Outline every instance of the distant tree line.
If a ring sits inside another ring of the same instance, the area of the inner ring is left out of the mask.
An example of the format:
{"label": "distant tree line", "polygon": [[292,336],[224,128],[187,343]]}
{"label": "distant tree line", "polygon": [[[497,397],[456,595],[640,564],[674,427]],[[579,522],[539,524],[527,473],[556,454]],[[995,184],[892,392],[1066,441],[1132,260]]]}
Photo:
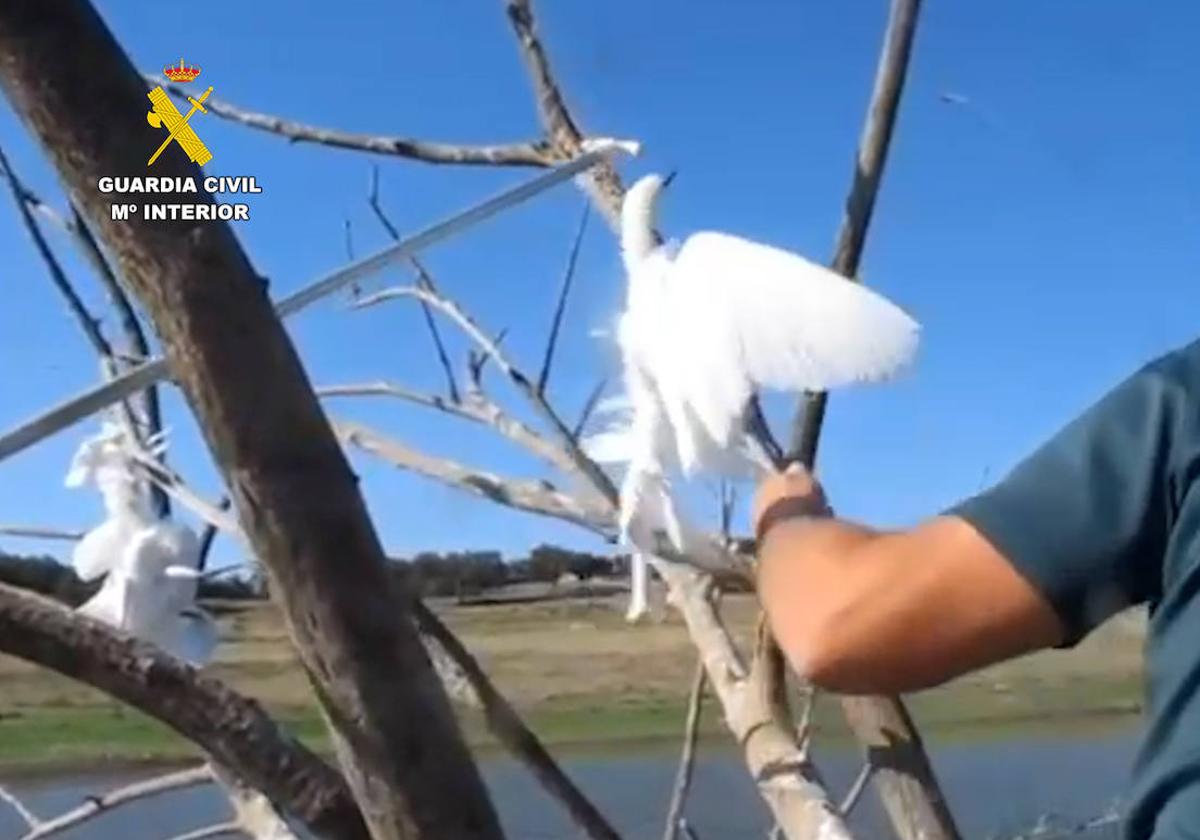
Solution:
{"label": "distant tree line", "polygon": [[[410,558],[394,558],[393,572],[423,596],[462,597],[477,595],[491,589],[520,583],[555,583],[568,574],[584,582],[592,578],[626,574],[629,560],[623,556],[605,556],[575,551],[549,544],[541,544],[532,549],[528,556],[505,561],[499,551],[422,552]],[[19,556],[0,551],[0,582],[37,592],[73,606],[81,604],[99,588],[99,581],[83,582],[70,566],[51,556]],[[232,574],[202,580],[200,594],[202,598],[235,599],[266,597],[266,580],[259,575],[244,576]]]}
{"label": "distant tree line", "polygon": [[423,596],[445,596],[462,597],[479,594],[487,590],[520,583],[555,583],[568,574],[584,582],[592,578],[624,574],[628,568],[627,558],[620,556],[605,556],[571,550],[543,543],[532,549],[528,556],[505,561],[499,551],[422,552],[410,558],[395,558],[394,572]]}

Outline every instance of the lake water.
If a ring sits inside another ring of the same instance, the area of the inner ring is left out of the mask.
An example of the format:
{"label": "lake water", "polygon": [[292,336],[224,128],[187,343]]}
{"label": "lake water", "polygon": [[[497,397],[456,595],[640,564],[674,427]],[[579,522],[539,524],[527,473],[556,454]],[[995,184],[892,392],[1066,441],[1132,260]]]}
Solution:
{"label": "lake water", "polygon": [[[1139,733],[1132,725],[1114,725],[1080,734],[1033,732],[967,740],[932,736],[933,761],[963,834],[969,838],[1008,837],[1029,829],[1042,815],[1052,814],[1067,823],[1081,822],[1109,808],[1125,788]],[[627,839],[659,838],[675,771],[675,747],[664,745],[607,754],[595,751],[558,753],[566,768]],[[702,744],[687,815],[701,840],[763,840],[769,827],[765,812],[737,756],[727,748]],[[215,788],[204,787],[144,801],[117,810],[60,837],[70,840],[159,840],[228,818],[228,806]],[[509,837],[515,840],[554,840],[578,837],[555,803],[549,800],[520,767],[503,758],[484,759],[484,771]],[[40,816],[47,817],[79,804],[83,798],[146,775],[142,773],[90,772],[25,779],[9,777],[2,780]],[[816,758],[837,796],[848,786],[859,765],[850,745],[821,749]],[[873,797],[867,796],[853,819],[866,838],[890,836]],[[23,825],[0,803],[0,840],[19,837]],[[1114,829],[1095,836],[1116,837]]]}

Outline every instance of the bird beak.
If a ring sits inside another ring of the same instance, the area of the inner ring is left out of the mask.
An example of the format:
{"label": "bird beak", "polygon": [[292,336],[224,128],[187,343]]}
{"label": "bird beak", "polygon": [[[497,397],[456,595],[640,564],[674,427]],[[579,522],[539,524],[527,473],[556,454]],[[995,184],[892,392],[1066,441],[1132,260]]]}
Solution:
{"label": "bird beak", "polygon": [[675,178],[678,173],[678,170],[673,170],[665,177],[662,183],[662,188],[668,187]]}

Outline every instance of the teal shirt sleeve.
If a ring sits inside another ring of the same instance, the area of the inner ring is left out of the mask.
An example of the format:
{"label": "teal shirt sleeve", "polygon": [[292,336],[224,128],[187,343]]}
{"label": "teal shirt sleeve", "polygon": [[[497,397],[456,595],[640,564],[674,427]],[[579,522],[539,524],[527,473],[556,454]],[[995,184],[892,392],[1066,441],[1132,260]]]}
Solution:
{"label": "teal shirt sleeve", "polygon": [[1161,588],[1162,566],[1175,514],[1173,444],[1180,432],[1187,386],[1195,380],[1194,362],[1188,369],[1176,354],[1152,363],[1124,381],[1017,466],[998,485],[946,511],[971,523],[1054,607],[1067,629],[1063,647],[1072,646],[1108,617],[1127,606],[1153,600]]}

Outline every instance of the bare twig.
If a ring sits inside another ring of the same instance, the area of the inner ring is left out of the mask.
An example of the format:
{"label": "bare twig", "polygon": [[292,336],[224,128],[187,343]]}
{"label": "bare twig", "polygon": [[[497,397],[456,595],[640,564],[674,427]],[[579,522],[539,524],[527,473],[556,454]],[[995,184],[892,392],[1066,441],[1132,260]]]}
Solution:
{"label": "bare twig", "polygon": [[840,805],[839,810],[844,816],[848,816],[859,802],[874,772],[874,766],[868,758],[863,765]]}
{"label": "bare twig", "polygon": [[[33,216],[33,212],[39,212],[70,235],[103,284],[122,318],[123,328],[129,333],[127,318],[133,318],[133,335],[135,339],[132,346],[134,351],[146,356],[148,349],[128,300],[118,286],[111,269],[91,234],[72,205],[72,218],[67,219],[43,201],[22,183],[0,148],[0,174],[8,183],[21,220],[32,240],[53,284],[65,300],[67,306],[100,359],[104,371],[110,376],[115,376],[121,368],[116,354],[101,330],[99,320],[91,314],[71,283]],[[132,434],[139,436],[156,433],[162,429],[156,394],[151,387],[142,393],[146,429],[139,422],[129,402],[121,401],[121,412]],[[164,515],[170,511],[165,497],[155,489],[152,494],[156,508]]]}
{"label": "bare twig", "polygon": [[[432,340],[441,366],[447,381],[447,392],[451,400],[458,401],[460,396],[452,365],[443,340],[428,304],[422,301],[421,306],[424,319]],[[381,204],[379,194],[378,167],[373,167],[371,184],[368,202],[377,218],[393,240],[398,242],[401,237],[398,230],[389,219]],[[410,257],[410,262],[418,276],[418,285],[436,293],[436,285],[432,277],[415,255]]]}
{"label": "bare twig", "polygon": [[[852,181],[836,243],[832,269],[848,279],[855,279],[883,174],[894,129],[915,35],[921,0],[893,0],[873,90],[856,158]],[[789,460],[798,461],[811,468],[815,461],[828,396],[822,392],[804,396],[794,419]]]}
{"label": "bare twig", "polygon": [[574,276],[578,257],[588,221],[590,205],[585,203],[576,234],[573,240],[564,272],[548,338],[542,366],[537,382],[537,394],[544,395],[552,366],[558,338]]}
{"label": "bare twig", "polygon": [[696,748],[704,694],[707,678],[703,660],[699,660],[697,664],[694,678],[689,693],[689,698],[685,723],[683,746],[670,802],[663,834],[663,840],[677,840],[684,817],[684,811],[693,775]]}
{"label": "bare twig", "polygon": [[322,398],[364,396],[387,396],[438,410],[459,418],[489,426],[551,465],[569,472],[574,469],[574,464],[565,454],[562,448],[549,441],[532,428],[507,414],[476,387],[460,401],[414,391],[393,383],[377,382],[319,387],[315,392]]}
{"label": "bare twig", "polygon": [[422,601],[414,602],[414,615],[421,633],[432,637],[449,655],[462,671],[485,714],[490,732],[519,760],[524,764],[550,794],[561,803],[587,837],[597,840],[616,840],[620,837],[603,816],[570,779],[506,700],[497,690],[483,669],[460,641]]}
{"label": "bare twig", "polygon": [[0,172],[5,176],[21,220],[47,270],[53,284],[64,299],[70,312],[79,324],[85,336],[97,354],[105,359],[111,359],[113,354],[112,348],[100,329],[98,320],[89,311],[73,287],[41,231],[29,208],[26,198],[29,194],[11,167],[2,149],[0,149]]}
{"label": "bare twig", "polygon": [[[437,164],[537,167],[553,166],[561,160],[544,141],[489,145],[464,145],[425,141],[404,137],[349,132],[312,125],[270,114],[245,109],[211,95],[204,103],[208,111],[217,117],[252,128],[281,136],[294,143],[311,143],[356,151],[407,158]],[[160,85],[170,94],[186,103],[189,92],[158,75],[146,73],[145,78],[150,84]]]}
{"label": "bare twig", "polygon": [[[529,0],[506,0],[506,11],[533,86],[537,108],[551,148],[558,154],[570,157],[579,152],[585,145],[584,136],[567,108],[565,99],[551,71],[546,51],[537,33],[533,12]],[[606,163],[580,178],[586,185],[586,190],[601,211],[609,225],[615,230],[619,229],[619,218],[623,189],[619,175],[610,164]]]}
{"label": "bare twig", "polygon": [[589,393],[585,401],[578,420],[571,431],[572,440],[579,441],[582,436],[591,417],[600,401],[608,382],[607,378],[601,378]]}
{"label": "bare twig", "polygon": [[[634,144],[607,139],[595,142],[589,151],[566,163],[426,228],[418,233],[315,280],[279,301],[275,308],[280,316],[289,317],[342,288],[374,274],[415,253],[522,202],[597,163],[617,151],[630,151]],[[11,429],[0,434],[0,461],[5,459],[128,396],[170,376],[172,371],[163,357],[155,357],[105,383],[91,387]]]}
{"label": "bare twig", "polygon": [[[197,569],[202,572],[206,569],[209,557],[218,529],[212,522],[206,520],[200,536]],[[219,510],[228,512],[231,502],[229,496],[224,496],[218,503]]]}
{"label": "bare twig", "polygon": [[[137,356],[139,362],[150,357],[150,347],[138,315],[77,206],[72,202],[70,206],[70,220],[67,227],[96,274],[119,318],[122,332],[131,352]],[[143,440],[158,435],[164,430],[157,386],[151,385],[139,394],[143,425],[133,431]],[[155,486],[151,491],[154,507],[161,517],[170,515],[170,499]],[[165,452],[158,459],[165,461]],[[122,364],[115,367],[121,370]]]}
{"label": "bare twig", "polygon": [[28,828],[35,829],[41,824],[41,820],[16,796],[0,784],[0,799],[8,804],[18,815],[25,823]]}
{"label": "bare twig", "polygon": [[81,805],[50,820],[41,821],[23,836],[20,840],[42,840],[75,827],[103,813],[132,802],[169,792],[211,783],[213,776],[208,764],[199,767],[169,773],[128,785],[98,796],[90,797]]}
{"label": "bare twig", "polygon": [[124,636],[106,625],[83,618],[54,601],[0,583],[0,652],[24,659],[90,685],[159,720],[198,745],[222,765],[232,769],[319,835],[357,840],[366,840],[368,833],[343,778],[309,750],[282,731],[257,703],[236,693],[217,680],[202,674],[145,642]]}
{"label": "bare twig", "polygon": [[30,539],[36,539],[66,541],[77,541],[83,538],[83,532],[38,527],[18,526],[0,526],[0,535]]}
{"label": "bare twig", "polygon": [[486,498],[512,508],[568,521],[608,538],[613,536],[611,512],[607,506],[576,498],[556,489],[549,482],[513,480],[464,466],[453,461],[433,457],[412,449],[361,424],[346,421],[332,420],[335,432],[344,443],[352,444],[400,468],[411,471],[480,497]]}
{"label": "bare twig", "polygon": [[412,297],[424,300],[455,322],[503,372],[554,431],[556,437],[562,442],[575,470],[587,478],[597,489],[605,499],[615,501],[617,497],[616,489],[608,475],[584,453],[555,410],[536,389],[527,376],[508,359],[495,340],[490,339],[474,320],[453,302],[446,298],[423,289],[410,287],[395,287],[363,298],[357,305],[363,307],[398,298]]}

